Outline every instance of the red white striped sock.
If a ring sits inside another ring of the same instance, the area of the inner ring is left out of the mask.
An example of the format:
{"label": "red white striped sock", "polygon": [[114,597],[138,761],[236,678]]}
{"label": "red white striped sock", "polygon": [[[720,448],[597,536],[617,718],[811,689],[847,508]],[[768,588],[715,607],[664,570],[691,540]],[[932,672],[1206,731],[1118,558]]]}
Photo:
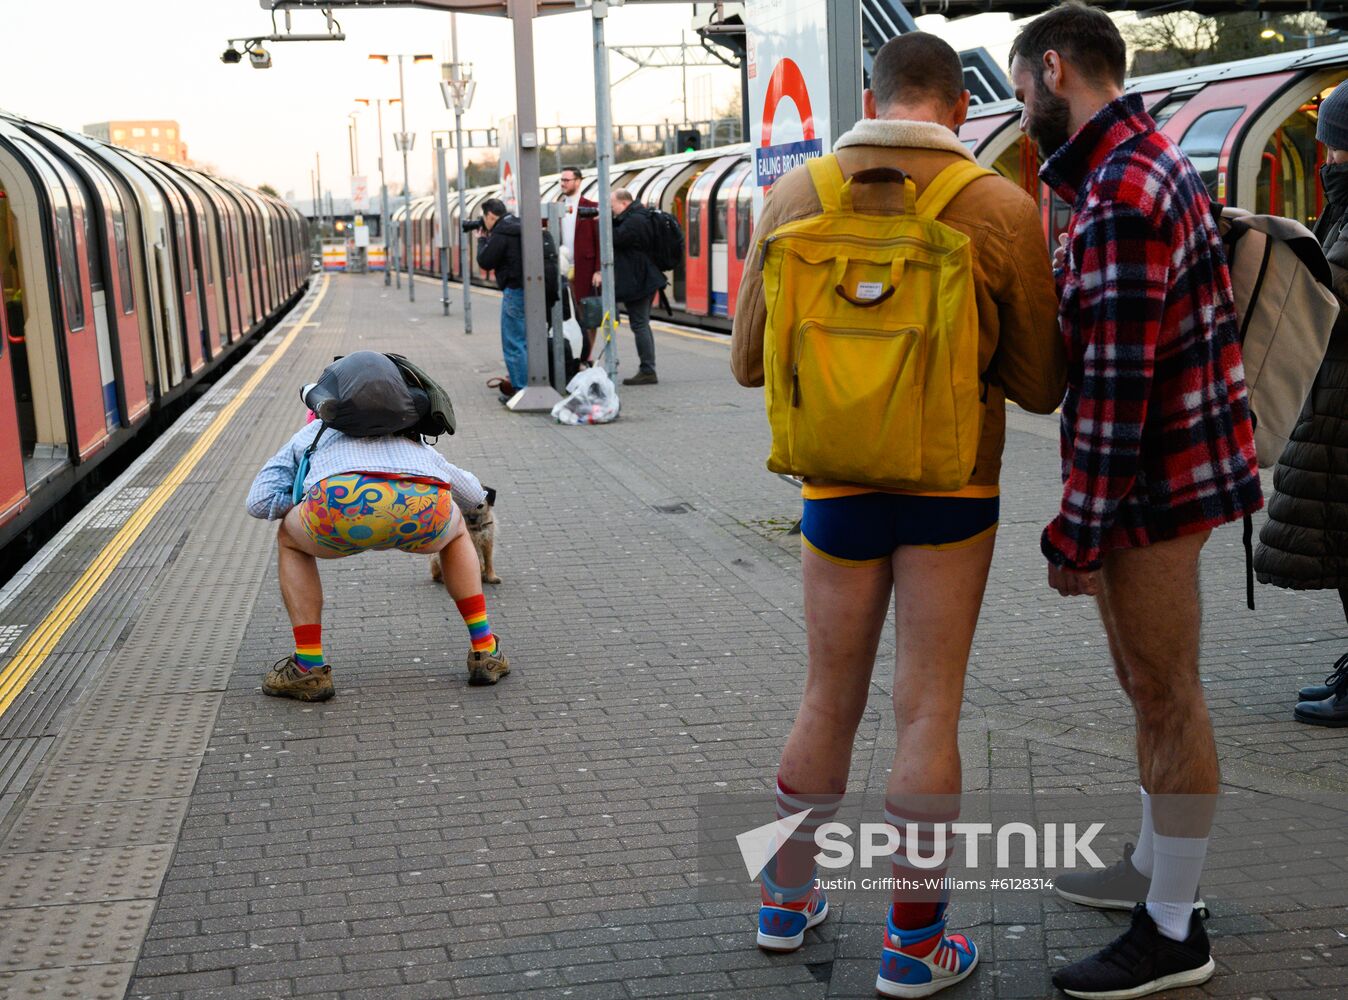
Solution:
{"label": "red white striped sock", "polygon": [[[899,844],[892,857],[892,874],[896,882],[893,892],[891,916],[896,927],[907,931],[929,927],[939,920],[949,898],[949,890],[945,883],[952,846],[951,822],[958,817],[958,809],[947,808],[944,803],[915,800],[953,799],[949,796],[916,796],[896,801],[892,799],[886,801],[885,822],[897,832]],[[938,829],[944,833],[943,842],[938,836]],[[914,860],[923,861],[922,866],[914,864]]]}
{"label": "red white striped sock", "polygon": [[772,881],[782,888],[794,888],[806,885],[814,880],[815,865],[814,858],[818,851],[814,840],[817,829],[835,818],[845,792],[804,793],[796,791],[783,783],[779,774],[777,781],[776,806],[777,819],[784,819],[806,810],[811,810],[789,839],[779,850],[770,865]]}

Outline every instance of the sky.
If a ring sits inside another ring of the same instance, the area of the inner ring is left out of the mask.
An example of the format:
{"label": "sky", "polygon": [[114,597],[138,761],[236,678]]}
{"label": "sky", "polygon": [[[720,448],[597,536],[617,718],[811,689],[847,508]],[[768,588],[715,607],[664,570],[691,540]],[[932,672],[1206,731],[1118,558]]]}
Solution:
{"label": "sky", "polygon": [[[405,66],[407,128],[418,136],[408,164],[414,193],[433,187],[432,131],[454,127],[439,92],[440,60],[449,60],[449,15],[418,9],[350,10],[340,13],[345,42],[270,43],[274,67],[264,71],[219,62],[228,38],[270,33],[270,15],[254,0],[8,0],[5,17],[6,55],[0,62],[0,107],[17,115],[78,130],[86,124],[113,119],[177,119],[192,159],[251,186],[264,183],[307,200],[317,154],[325,188],[344,197],[351,174],[347,115],[357,111],[358,167],[376,189],[378,144],[374,109],[364,110],[354,99],[398,96],[398,69],[368,60],[369,53],[413,52],[434,54],[435,62]],[[595,119],[590,15],[580,11],[539,19],[534,30],[539,124],[592,125]],[[510,23],[503,19],[475,15],[458,17],[460,60],[471,64],[478,88],[464,128],[486,128],[514,112],[515,94]],[[681,71],[647,69],[612,90],[615,123],[650,124],[683,119]],[[606,34],[610,45],[675,44],[692,23],[692,4],[659,4],[612,9]],[[990,14],[948,23],[938,16],[919,18],[921,28],[941,34],[958,49],[983,44],[1002,63],[1017,29],[1007,15]],[[724,105],[739,88],[739,71],[719,66],[687,69],[692,118]],[[401,176],[401,158],[391,143],[399,108],[384,109],[386,170],[391,188]],[[293,13],[295,31],[322,32],[323,18],[315,11]],[[634,67],[613,54],[610,77],[616,80]]]}

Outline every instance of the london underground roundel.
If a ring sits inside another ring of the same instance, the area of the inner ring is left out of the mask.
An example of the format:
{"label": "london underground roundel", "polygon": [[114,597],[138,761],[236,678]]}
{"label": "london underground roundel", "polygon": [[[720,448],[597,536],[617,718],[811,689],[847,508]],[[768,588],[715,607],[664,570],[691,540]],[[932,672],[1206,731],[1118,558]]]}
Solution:
{"label": "london underground roundel", "polygon": [[[774,67],[766,91],[763,111],[761,144],[754,157],[757,184],[761,187],[769,186],[794,167],[823,153],[823,140],[816,137],[811,101],[802,72],[796,62],[789,58],[782,58]],[[798,141],[772,144],[773,122],[779,105],[783,99],[790,99],[800,117],[802,138]]]}

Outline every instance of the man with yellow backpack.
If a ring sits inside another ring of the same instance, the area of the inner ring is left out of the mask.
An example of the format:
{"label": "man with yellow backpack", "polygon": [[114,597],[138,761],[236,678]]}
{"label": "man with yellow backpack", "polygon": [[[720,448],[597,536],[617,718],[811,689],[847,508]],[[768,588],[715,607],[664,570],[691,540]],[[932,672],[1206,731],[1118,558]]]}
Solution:
{"label": "man with yellow backpack", "polygon": [[[837,813],[891,595],[895,600],[897,653],[893,689],[899,741],[886,791],[886,819],[900,839],[892,864],[895,880],[940,885],[946,866],[908,867],[908,847],[930,859],[936,826],[956,819],[961,780],[957,733],[966,667],[994,547],[1007,397],[1032,412],[1051,413],[1063,397],[1066,374],[1050,260],[1037,206],[1017,185],[979,168],[956,136],[970,103],[958,54],[933,34],[909,33],[887,42],[875,59],[863,120],[837,142],[834,153],[794,169],[775,183],[755,232],[755,253],[741,285],[732,342],[732,369],[741,385],[763,385],[774,438],[768,468],[804,478],[802,573],[808,636],[808,667],[802,702],[777,773],[778,817],[812,810],[763,872],[758,942],[765,949],[790,952],[828,913],[827,900],[814,881],[814,833]],[[924,997],[966,978],[977,963],[977,949],[965,936],[946,932],[947,893],[898,888],[889,912],[876,988],[883,996]]]}

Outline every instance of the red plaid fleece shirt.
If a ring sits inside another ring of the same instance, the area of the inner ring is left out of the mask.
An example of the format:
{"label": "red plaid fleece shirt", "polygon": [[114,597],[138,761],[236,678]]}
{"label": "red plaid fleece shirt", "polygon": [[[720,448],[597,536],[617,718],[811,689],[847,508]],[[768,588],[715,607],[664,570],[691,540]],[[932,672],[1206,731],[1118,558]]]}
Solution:
{"label": "red plaid fleece shirt", "polygon": [[1095,570],[1111,550],[1142,546],[1219,526],[1261,508],[1262,499],[1230,278],[1204,184],[1187,158],[1155,125],[1138,95],[1125,95],[1106,106],[1042,166],[1040,177],[1073,206],[1059,315],[1068,357],[1068,391],[1062,407],[1061,446],[1065,484],[1060,512],[1043,533],[1041,547],[1049,562],[1080,570]]}

